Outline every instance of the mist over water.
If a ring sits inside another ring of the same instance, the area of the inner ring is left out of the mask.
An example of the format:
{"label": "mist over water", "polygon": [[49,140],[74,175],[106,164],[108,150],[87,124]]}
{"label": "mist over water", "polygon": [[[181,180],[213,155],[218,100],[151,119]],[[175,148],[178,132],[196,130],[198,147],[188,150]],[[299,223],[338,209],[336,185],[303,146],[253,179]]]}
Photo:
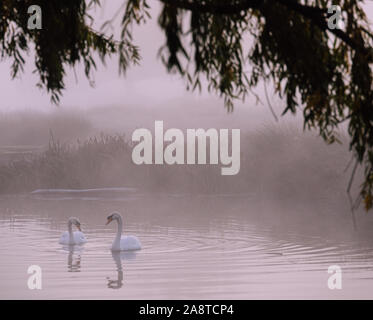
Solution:
{"label": "mist over water", "polygon": [[[372,298],[373,278],[373,239],[371,235],[373,219],[361,209],[357,211],[358,233],[353,228],[346,190],[350,171],[344,172],[350,158],[345,140],[343,145],[326,146],[315,134],[302,132],[296,122],[277,125],[270,121],[252,119],[252,128],[245,127],[241,112],[237,118],[227,116],[208,118],[190,116],[180,119],[155,112],[147,117],[124,116],[118,108],[109,108],[103,118],[99,108],[83,114],[64,112],[60,115],[50,114],[41,120],[31,114],[23,114],[28,120],[25,124],[25,131],[34,126],[33,139],[26,134],[2,136],[2,184],[3,188],[10,159],[14,161],[19,172],[23,172],[22,161],[41,165],[40,159],[47,159],[45,155],[32,161],[33,153],[44,155],[52,131],[54,139],[70,145],[106,131],[109,135],[125,133],[129,138],[134,127],[152,128],[155,119],[163,119],[170,127],[189,128],[225,128],[241,128],[241,170],[237,176],[223,177],[211,166],[188,167],[184,166],[129,166],[130,156],[125,151],[101,169],[106,181],[92,178],[86,160],[100,158],[100,150],[109,150],[92,143],[88,159],[85,155],[86,149],[71,151],[75,160],[63,160],[65,164],[82,159],[81,169],[72,175],[80,183],[71,187],[69,172],[65,172],[62,180],[53,180],[50,173],[44,180],[35,175],[26,188],[2,193],[0,204],[0,297],[4,299],[13,298],[52,298],[177,299],[322,298]],[[116,225],[105,226],[106,216],[113,211],[119,211],[124,217],[124,234],[136,235],[141,241],[143,249],[132,253],[112,253],[110,249],[116,230]],[[79,217],[88,242],[82,246],[65,247],[57,243],[61,233],[67,230],[67,219],[71,216]],[[40,265],[43,273],[43,290],[29,290],[27,286],[27,268],[31,265]],[[343,290],[330,290],[327,285],[330,265],[339,265],[343,272]],[[21,113],[8,115],[6,122],[10,127],[22,118]],[[195,109],[195,114],[204,113]],[[354,191],[356,195],[358,179]]]}
{"label": "mist over water", "polygon": [[[292,299],[373,299],[373,216],[360,207],[355,213],[359,230],[354,231],[349,201],[346,192],[351,172],[347,134],[341,130],[342,145],[327,146],[315,132],[303,132],[301,114],[281,117],[278,124],[272,116],[260,86],[257,93],[265,103],[256,105],[254,95],[245,102],[236,104],[234,112],[228,114],[221,100],[204,94],[185,92],[185,83],[177,75],[168,75],[156,56],[156,50],[165,40],[158,27],[156,19],[133,31],[136,42],[142,49],[141,66],[130,69],[125,79],[117,77],[117,59],[110,59],[106,68],[99,66],[93,88],[85,81],[83,67],[77,67],[78,83],[74,72],[68,72],[61,107],[50,106],[49,95],[40,93],[34,86],[38,80],[33,71],[32,55],[28,57],[23,78],[9,81],[10,61],[0,64],[2,93],[0,127],[0,299],[87,299],[258,299],[263,298]],[[137,127],[153,130],[155,120],[164,121],[165,128],[241,129],[241,169],[237,176],[222,177],[218,166],[137,166],[131,163],[131,134]],[[130,253],[112,253],[110,249],[116,230],[115,224],[105,225],[107,215],[114,211],[120,212],[124,220],[124,234],[136,235],[142,243],[142,250]],[[81,246],[63,246],[58,243],[61,233],[67,230],[67,219],[72,216],[79,217],[88,242]],[[30,290],[27,285],[29,265],[39,265],[42,270],[42,290]],[[328,267],[338,265],[342,270],[342,290],[328,289]],[[117,10],[115,2],[105,0],[104,11],[94,13],[98,26]],[[268,87],[271,103],[277,116],[283,111],[284,102],[275,99]],[[358,170],[352,190],[353,199],[357,196],[362,174]],[[373,4],[366,3],[367,13],[372,18]],[[154,7],[152,14],[156,17],[160,7]]]}

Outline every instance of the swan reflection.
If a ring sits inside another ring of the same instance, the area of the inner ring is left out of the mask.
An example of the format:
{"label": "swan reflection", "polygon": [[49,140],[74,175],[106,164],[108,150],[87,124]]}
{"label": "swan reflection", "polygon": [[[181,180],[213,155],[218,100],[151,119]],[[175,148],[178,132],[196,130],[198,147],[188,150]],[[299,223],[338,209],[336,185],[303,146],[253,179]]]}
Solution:
{"label": "swan reflection", "polygon": [[117,274],[117,279],[113,280],[108,277],[107,280],[108,280],[107,287],[111,289],[120,289],[123,285],[123,271],[122,260],[132,260],[136,258],[136,252],[130,252],[132,251],[126,252],[117,252],[113,251],[111,252],[113,260],[116,266]]}
{"label": "swan reflection", "polygon": [[81,266],[81,255],[83,250],[81,247],[77,247],[73,245],[68,245],[70,246],[65,246],[62,248],[68,252],[68,258],[67,262],[68,272],[80,272]]}

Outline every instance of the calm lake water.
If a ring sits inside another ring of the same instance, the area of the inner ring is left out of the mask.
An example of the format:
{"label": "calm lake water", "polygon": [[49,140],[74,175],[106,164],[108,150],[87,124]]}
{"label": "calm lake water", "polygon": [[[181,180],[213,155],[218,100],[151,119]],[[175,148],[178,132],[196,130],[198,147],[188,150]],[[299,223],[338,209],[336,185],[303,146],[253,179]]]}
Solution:
{"label": "calm lake water", "polygon": [[[111,197],[97,193],[73,194],[68,193],[3,196],[0,200],[0,299],[38,299],[42,298],[55,299],[250,299],[272,298],[277,299],[373,298],[373,240],[352,235],[331,235],[318,229],[304,231],[298,224],[280,222],[286,218],[261,215],[257,207],[250,208],[249,196],[226,196],[195,197],[158,195],[152,197],[129,192],[125,196],[118,194]],[[132,254],[112,254],[110,247],[116,232],[115,223],[105,227],[106,216],[115,209],[123,214],[125,234],[137,235],[143,246],[142,250]],[[78,217],[88,241],[84,246],[63,247],[58,242],[61,233],[67,229],[67,219],[71,216]],[[332,264],[342,267],[342,290],[330,290],[327,285],[328,269]],[[42,269],[42,290],[29,290],[27,284],[29,265],[39,265]]]}

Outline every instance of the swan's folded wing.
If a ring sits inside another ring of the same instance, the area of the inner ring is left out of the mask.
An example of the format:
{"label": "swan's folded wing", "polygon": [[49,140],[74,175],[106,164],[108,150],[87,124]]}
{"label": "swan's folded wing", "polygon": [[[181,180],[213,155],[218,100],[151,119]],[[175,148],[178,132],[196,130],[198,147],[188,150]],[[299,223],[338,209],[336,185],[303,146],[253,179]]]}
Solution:
{"label": "swan's folded wing", "polygon": [[141,249],[141,244],[138,238],[134,236],[125,236],[121,238],[120,247],[121,245],[121,250],[137,250]]}
{"label": "swan's folded wing", "polygon": [[79,244],[87,242],[85,235],[80,231],[75,231],[74,234],[74,242],[77,244]]}
{"label": "swan's folded wing", "polygon": [[69,241],[69,235],[67,231],[66,231],[64,232],[63,232],[60,238],[59,243],[62,244],[67,244]]}

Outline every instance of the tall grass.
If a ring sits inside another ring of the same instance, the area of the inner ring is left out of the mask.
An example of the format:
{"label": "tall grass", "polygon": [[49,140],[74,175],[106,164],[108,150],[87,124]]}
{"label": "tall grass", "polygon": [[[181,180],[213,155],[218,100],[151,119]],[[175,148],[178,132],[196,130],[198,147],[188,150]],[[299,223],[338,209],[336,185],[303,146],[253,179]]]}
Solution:
{"label": "tall grass", "polygon": [[130,160],[130,155],[129,144],[125,141],[123,136],[110,136],[102,134],[98,137],[91,138],[82,142],[78,140],[75,144],[70,144],[62,143],[54,139],[51,135],[48,147],[44,152],[27,156],[22,159],[18,159],[0,167],[0,192],[4,193],[29,191],[39,188],[80,188],[100,186],[118,183],[120,174],[113,179],[111,175],[114,170],[106,170],[106,168],[113,168],[113,162],[117,163],[122,161],[126,162]]}
{"label": "tall grass", "polygon": [[71,144],[61,143],[51,135],[49,144],[46,150],[0,166],[0,193],[26,192],[41,188],[87,188],[121,186],[131,186],[147,191],[186,193],[238,193],[256,194],[255,198],[264,201],[271,200],[284,203],[296,201],[303,205],[317,201],[339,202],[346,199],[345,191],[349,176],[344,170],[350,157],[346,145],[327,145],[318,137],[309,133],[305,133],[293,128],[282,129],[264,128],[260,131],[241,135],[241,170],[236,176],[220,176],[220,165],[133,165],[131,157],[133,145],[125,136],[104,134]]}

